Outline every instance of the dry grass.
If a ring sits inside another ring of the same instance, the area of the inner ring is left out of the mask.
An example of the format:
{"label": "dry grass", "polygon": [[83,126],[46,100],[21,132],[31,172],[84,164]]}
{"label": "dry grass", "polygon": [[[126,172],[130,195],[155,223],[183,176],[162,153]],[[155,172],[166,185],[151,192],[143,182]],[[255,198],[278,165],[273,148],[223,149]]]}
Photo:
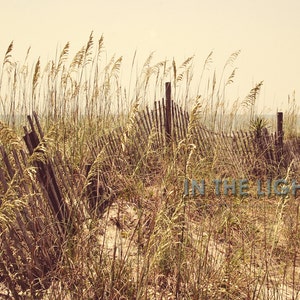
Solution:
{"label": "dry grass", "polygon": [[[286,196],[256,197],[255,180],[250,184],[253,188],[251,197],[219,196],[209,193],[205,196],[183,197],[183,183],[185,178],[204,178],[208,181],[226,175],[226,162],[221,149],[212,149],[211,154],[203,157],[193,142],[194,128],[200,122],[215,130],[231,131],[237,112],[244,107],[252,119],[256,98],[263,82],[256,85],[242,103],[235,104],[230,111],[226,110],[226,89],[236,77],[234,63],[240,52],[234,52],[227,61],[218,82],[215,73],[199,97],[212,56],[212,52],[204,63],[197,94],[192,94],[193,56],[177,66],[176,61],[152,63],[153,53],[149,56],[137,75],[133,86],[123,90],[120,78],[121,58],[112,57],[107,63],[103,58],[103,36],[95,45],[92,33],[87,43],[68,64],[70,43],[66,44],[56,61],[50,61],[44,68],[39,58],[30,72],[26,57],[24,65],[13,62],[13,44],[9,45],[1,69],[0,94],[3,119],[0,130],[2,157],[0,168],[1,193],[0,200],[0,246],[1,256],[0,265],[1,297],[19,299],[298,299],[300,271],[299,257],[299,197]],[[157,132],[153,128],[146,141],[140,142],[136,125],[138,112],[164,91],[164,82],[172,78],[174,99],[191,111],[186,138],[168,147],[156,144]],[[47,194],[38,181],[40,164],[50,164],[59,180],[59,188],[70,211],[69,222],[61,224],[51,209]],[[39,146],[30,157],[22,140],[21,126],[25,124],[25,117],[33,110],[37,111],[45,133]],[[101,137],[122,125],[124,130],[117,146],[120,151],[111,155],[108,148],[97,143]],[[298,169],[294,167],[292,172],[289,168],[279,170],[288,180],[298,177]],[[227,128],[217,120],[226,114],[232,114]],[[289,115],[296,116],[295,105]],[[7,160],[15,173],[10,173]],[[135,71],[135,57],[131,67]],[[261,121],[254,129],[260,129]]]}

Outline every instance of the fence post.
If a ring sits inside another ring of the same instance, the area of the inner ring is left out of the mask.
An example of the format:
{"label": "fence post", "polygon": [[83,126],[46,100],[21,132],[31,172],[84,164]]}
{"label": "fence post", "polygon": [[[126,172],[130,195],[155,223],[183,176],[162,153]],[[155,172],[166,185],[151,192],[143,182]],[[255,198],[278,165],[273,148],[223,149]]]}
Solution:
{"label": "fence post", "polygon": [[283,134],[284,136],[283,127],[283,112],[277,112],[277,147],[278,159],[281,160],[283,153]]}
{"label": "fence post", "polygon": [[171,133],[172,135],[171,128],[171,122],[172,124],[171,115],[171,82],[166,82],[165,85],[166,103],[166,110],[165,114],[166,118],[165,123],[166,141],[168,145],[170,144],[171,140]]}

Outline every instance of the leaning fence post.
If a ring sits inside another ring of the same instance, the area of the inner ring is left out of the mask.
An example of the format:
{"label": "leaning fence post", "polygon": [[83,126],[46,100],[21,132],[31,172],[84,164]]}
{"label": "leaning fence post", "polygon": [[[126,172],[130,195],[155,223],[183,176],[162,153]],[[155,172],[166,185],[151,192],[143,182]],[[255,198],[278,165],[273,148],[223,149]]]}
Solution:
{"label": "leaning fence post", "polygon": [[279,160],[281,160],[283,152],[283,134],[284,136],[283,127],[283,112],[277,112],[277,151]]}
{"label": "leaning fence post", "polygon": [[166,140],[167,144],[170,144],[171,140],[171,102],[171,82],[166,82],[165,84],[166,102],[166,111],[165,115],[166,117],[165,124]]}

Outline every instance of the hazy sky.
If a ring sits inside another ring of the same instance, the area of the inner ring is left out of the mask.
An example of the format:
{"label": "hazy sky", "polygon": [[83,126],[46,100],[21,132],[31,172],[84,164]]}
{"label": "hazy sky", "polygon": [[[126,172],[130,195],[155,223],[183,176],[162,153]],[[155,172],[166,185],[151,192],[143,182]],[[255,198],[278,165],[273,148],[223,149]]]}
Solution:
{"label": "hazy sky", "polygon": [[[265,80],[259,100],[258,108],[265,107],[263,111],[273,113],[284,108],[289,94],[296,90],[296,100],[300,86],[300,0],[267,0],[263,1],[253,0],[202,1],[190,0],[183,1],[155,0],[150,1],[138,0],[117,1],[75,0],[70,1],[44,0],[1,0],[0,22],[0,55],[3,57],[11,40],[14,40],[14,57],[21,61],[25,58],[26,51],[30,45],[32,49],[31,57],[36,60],[40,55],[42,62],[53,58],[57,47],[61,48],[70,40],[72,51],[76,52],[85,44],[92,29],[96,40],[103,34],[108,56],[115,54],[123,57],[125,62],[131,62],[135,49],[142,64],[151,51],[155,51],[155,60],[174,59],[180,63],[186,58],[195,54],[195,63],[202,66],[208,54],[213,50],[214,68],[220,73],[229,55],[240,48],[242,51],[236,63],[238,70],[235,81],[236,97],[244,98],[255,83]],[[122,80],[127,72],[123,68]]]}

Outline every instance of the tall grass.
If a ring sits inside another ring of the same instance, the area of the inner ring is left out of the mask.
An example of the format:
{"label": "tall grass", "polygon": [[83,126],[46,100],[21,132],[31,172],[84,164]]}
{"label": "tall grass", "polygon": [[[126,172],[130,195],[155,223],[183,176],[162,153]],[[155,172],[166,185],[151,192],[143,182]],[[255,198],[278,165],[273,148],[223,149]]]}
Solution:
{"label": "tall grass", "polygon": [[[274,196],[261,198],[256,196],[255,177],[251,177],[250,197],[216,195],[209,191],[205,196],[189,197],[183,195],[183,179],[207,179],[208,189],[214,188],[211,181],[230,173],[220,146],[204,157],[194,143],[196,125],[200,123],[211,130],[231,132],[241,111],[246,115],[246,126],[259,134],[266,125],[261,118],[255,119],[255,104],[263,82],[256,84],[242,100],[236,100],[230,107],[226,91],[236,78],[235,62],[241,51],[236,51],[228,58],[220,75],[209,72],[213,53],[209,54],[199,75],[194,73],[195,57],[189,57],[179,64],[173,60],[154,62],[154,53],[150,54],[139,71],[137,67],[137,53],[133,56],[128,86],[124,87],[120,74],[124,58],[116,55],[106,60],[103,36],[96,42],[91,32],[87,42],[73,58],[69,57],[71,43],[67,43],[54,60],[45,63],[39,57],[30,68],[29,61],[30,50],[22,65],[13,59],[13,42],[7,48],[0,72],[1,122],[0,134],[2,157],[0,168],[1,193],[0,200],[0,250],[3,255],[0,261],[1,295],[17,299],[27,298],[56,299],[297,299],[299,290],[299,211],[298,198]],[[141,140],[137,125],[139,113],[147,105],[151,106],[154,100],[164,97],[165,81],[172,81],[174,101],[190,112],[187,134],[183,140],[168,146],[157,146],[158,132],[153,127],[145,140]],[[47,205],[47,199],[37,180],[38,161],[51,164],[59,181],[62,195],[71,209],[71,215],[76,221],[76,230],[61,233],[59,225]],[[17,165],[19,151],[26,149],[22,141],[21,125],[26,124],[26,114],[31,115],[33,110],[37,112],[45,133],[39,148]],[[115,153],[110,153],[107,145],[99,145],[99,139],[120,126],[122,130]],[[298,169],[285,168],[284,173],[287,181],[299,175]],[[5,156],[17,173],[9,174]],[[296,116],[297,107],[294,99],[290,115]],[[291,135],[296,134],[292,130],[295,121],[291,118],[289,122]],[[44,264],[38,259],[48,257]],[[229,114],[228,122],[223,120]],[[238,174],[244,175],[242,168]],[[7,261],[15,261],[11,266]]]}

